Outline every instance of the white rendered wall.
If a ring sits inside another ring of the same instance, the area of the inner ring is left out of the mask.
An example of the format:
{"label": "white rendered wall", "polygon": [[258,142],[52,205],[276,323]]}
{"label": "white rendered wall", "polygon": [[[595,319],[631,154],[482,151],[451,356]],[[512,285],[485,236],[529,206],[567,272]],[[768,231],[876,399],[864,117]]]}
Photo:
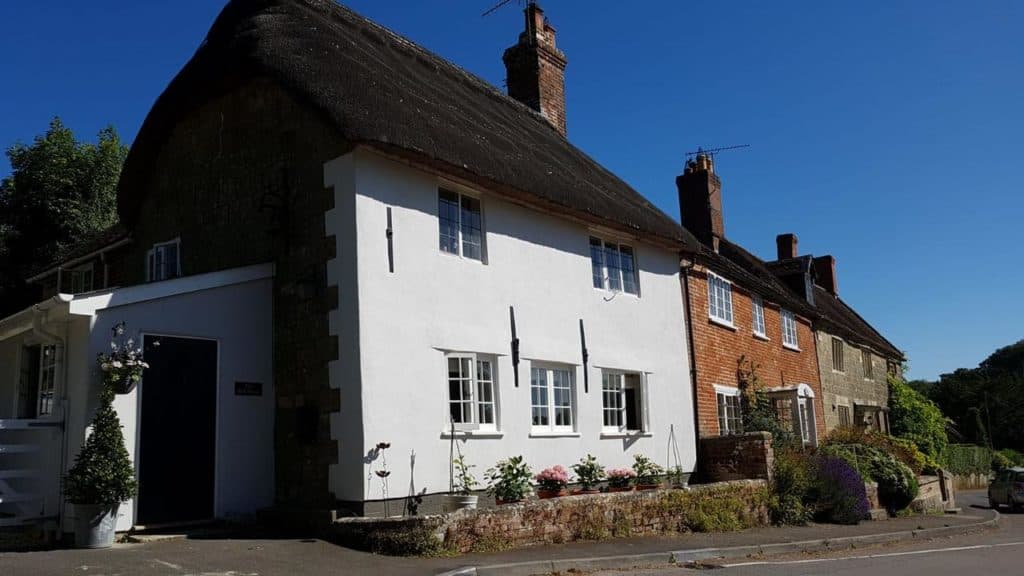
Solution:
{"label": "white rendered wall", "polygon": [[[94,362],[97,353],[109,350],[111,326],[125,321],[130,334],[144,333],[212,339],[218,342],[218,360],[215,486],[214,503],[216,517],[230,517],[251,513],[274,504],[274,396],[272,362],[272,279],[265,279],[120,306],[113,299],[111,307],[97,311],[94,318],[85,318],[69,324],[69,401],[68,430],[69,454],[76,454],[85,438],[85,427],[98,399],[97,386],[100,376]],[[138,457],[139,388],[129,394],[117,396],[115,406],[124,429],[126,445],[133,460]],[[263,396],[234,396],[235,381],[263,382]],[[130,528],[134,519],[133,501],[119,509],[118,531]],[[88,350],[81,344],[88,341]]]}
{"label": "white rendered wall", "polygon": [[[694,469],[693,412],[677,254],[627,238],[620,238],[635,247],[641,297],[593,289],[588,237],[610,235],[483,194],[487,264],[442,253],[438,247],[437,190],[440,183],[437,177],[358,148],[324,170],[328,186],[335,185],[336,207],[354,202],[355,243],[338,241],[338,254],[356,251],[358,318],[350,322],[339,316],[331,327],[358,329],[359,377],[342,380],[332,369],[332,385],[358,387],[363,412],[361,457],[382,440],[392,443],[387,452],[391,497],[448,491],[449,443],[444,433],[448,420],[445,350],[497,355],[498,437],[473,437],[460,444],[481,482],[484,470],[501,458],[522,454],[535,472],[555,464],[571,465],[590,452],[606,466],[630,466],[636,453],[643,453],[665,466],[670,426],[674,428],[684,470]],[[575,371],[578,435],[557,437],[531,436],[530,368],[533,361],[572,365]],[[648,373],[650,436],[602,437],[601,367]],[[370,472],[379,462],[332,471],[332,487],[339,500],[381,499],[381,485]],[[514,306],[521,351],[519,388],[514,388],[510,346],[509,306]],[[584,394],[579,319],[585,320],[589,361],[590,391]],[[392,207],[395,273],[388,272],[386,207]],[[351,277],[334,259],[328,266],[329,279]],[[339,462],[351,456],[354,446],[339,436]]]}

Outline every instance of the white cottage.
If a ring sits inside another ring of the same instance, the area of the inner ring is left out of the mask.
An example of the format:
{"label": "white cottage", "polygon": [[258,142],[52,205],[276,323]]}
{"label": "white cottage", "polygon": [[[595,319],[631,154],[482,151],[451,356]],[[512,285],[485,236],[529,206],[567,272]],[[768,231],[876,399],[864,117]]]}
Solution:
{"label": "white cottage", "polygon": [[[0,394],[12,411],[0,416],[22,429],[46,421],[54,471],[67,469],[81,443],[99,383],[91,362],[117,321],[162,344],[137,391],[116,401],[141,481],[138,501],[122,509],[121,527],[246,514],[269,506],[378,515],[389,498],[389,512],[435,509],[439,495],[448,492],[452,437],[479,477],[499,459],[521,454],[535,471],[593,454],[607,467],[628,467],[638,453],[691,472],[695,464],[695,421],[678,259],[699,245],[688,231],[565,139],[564,60],[542,11],[531,2],[519,42],[505,53],[511,98],[445,60],[332,2],[312,0],[230,1],[196,54],[156,102],[133,145],[120,182],[119,209],[125,234],[89,276],[125,286],[68,296],[63,280],[43,284],[59,294],[0,323]],[[55,409],[47,414],[18,403],[22,397],[46,398],[52,384]],[[60,516],[53,471],[44,473],[50,488],[45,516]],[[389,488],[375,475],[387,462]]]}

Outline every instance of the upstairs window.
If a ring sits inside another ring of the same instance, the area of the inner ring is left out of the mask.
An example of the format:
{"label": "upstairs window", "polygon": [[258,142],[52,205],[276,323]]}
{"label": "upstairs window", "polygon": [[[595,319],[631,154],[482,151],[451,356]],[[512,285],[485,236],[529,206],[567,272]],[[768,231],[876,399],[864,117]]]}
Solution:
{"label": "upstairs window", "polygon": [[862,352],[862,359],[864,378],[867,379],[874,379],[874,375],[873,366],[872,356],[870,351],[865,348]]}
{"label": "upstairs window", "polygon": [[733,312],[731,283],[728,281],[716,275],[709,273],[708,277],[709,317],[714,321],[731,326],[733,325]]}
{"label": "upstairs window", "polygon": [[781,318],[783,342],[783,346],[793,349],[798,349],[797,325],[795,317],[793,313],[787,310],[781,310]]}
{"label": "upstairs window", "polygon": [[449,420],[459,429],[496,429],[496,398],[494,365],[492,359],[471,354],[453,353],[447,356],[449,400]]}
{"label": "upstairs window", "polygon": [[71,294],[79,294],[92,291],[94,286],[94,268],[92,263],[87,264],[69,271],[70,288]]}
{"label": "upstairs window", "polygon": [[533,366],[531,370],[531,404],[532,426],[535,430],[550,431],[570,431],[574,430],[575,394],[572,369],[564,368]]}
{"label": "upstairs window", "polygon": [[484,247],[484,234],[480,199],[440,188],[438,197],[439,237],[440,251],[472,259],[483,261]]}
{"label": "upstairs window", "polygon": [[753,333],[758,336],[765,338],[767,337],[766,332],[765,325],[763,301],[760,296],[754,295],[752,298],[752,315]]}
{"label": "upstairs window", "polygon": [[180,249],[180,238],[168,242],[155,244],[152,249],[147,252],[147,282],[159,281],[171,279],[181,276]]}
{"label": "upstairs window", "polygon": [[840,372],[844,372],[844,355],[843,342],[838,338],[832,337],[832,367],[834,371]]}
{"label": "upstairs window", "polygon": [[594,288],[638,295],[638,281],[633,248],[627,245],[607,241],[594,237],[590,237],[590,253],[592,265],[592,284]]}

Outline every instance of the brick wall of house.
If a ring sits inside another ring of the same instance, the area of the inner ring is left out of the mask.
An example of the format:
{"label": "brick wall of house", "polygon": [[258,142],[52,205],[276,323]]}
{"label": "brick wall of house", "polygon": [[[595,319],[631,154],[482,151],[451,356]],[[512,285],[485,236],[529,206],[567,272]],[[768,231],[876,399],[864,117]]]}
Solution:
{"label": "brick wall of house", "polygon": [[147,191],[132,191],[146,196],[133,232],[134,237],[124,269],[127,283],[133,284],[145,281],[145,252],[155,243],[180,238],[182,274],[190,275],[273,261],[276,266],[273,315],[275,392],[277,402],[275,460],[278,503],[331,507],[333,499],[328,486],[328,466],[337,460],[337,444],[330,438],[329,415],[339,410],[337,390],[329,389],[327,364],[338,357],[337,342],[328,336],[327,311],[337,305],[337,291],[327,289],[326,261],[334,255],[334,239],[325,236],[324,212],[333,204],[332,193],[323,187],[323,163],[350,149],[337,132],[314,111],[303,106],[270,81],[258,79],[231,88],[193,110],[181,114],[154,163]]}
{"label": "brick wall of house", "polygon": [[825,422],[826,430],[831,431],[840,425],[840,405],[848,408],[852,421],[855,411],[855,405],[864,405],[887,407],[889,395],[887,379],[887,362],[885,358],[872,352],[870,358],[872,369],[871,378],[868,378],[862,355],[862,348],[851,342],[842,339],[842,370],[837,370],[834,365],[833,350],[833,335],[821,330],[816,332],[817,341],[818,360],[821,371],[821,381],[825,411]]}
{"label": "brick wall of house", "polygon": [[793,386],[804,382],[815,391],[815,413],[818,439],[825,435],[817,354],[811,324],[797,315],[797,339],[800,350],[796,351],[783,347],[780,306],[764,299],[764,311],[767,340],[753,336],[753,310],[751,294],[735,283],[732,287],[734,328],[726,327],[709,320],[707,271],[698,267],[688,273],[688,286],[691,302],[695,362],[697,370],[697,392],[698,424],[701,436],[718,436],[719,430],[715,385],[739,387],[738,362],[742,356],[758,365],[757,374],[762,386],[770,388]]}

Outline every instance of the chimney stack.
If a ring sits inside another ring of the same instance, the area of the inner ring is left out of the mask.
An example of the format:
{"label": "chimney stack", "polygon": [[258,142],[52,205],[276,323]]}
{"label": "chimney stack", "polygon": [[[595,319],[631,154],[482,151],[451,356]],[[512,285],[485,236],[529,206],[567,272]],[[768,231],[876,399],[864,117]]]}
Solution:
{"label": "chimney stack", "polygon": [[525,29],[519,36],[518,43],[505,51],[503,58],[507,72],[508,95],[541,113],[562,135],[566,136],[566,123],[564,74],[567,63],[564,53],[557,49],[555,42],[556,31],[547,21],[541,8],[533,1],[529,1],[525,10],[526,20]]}
{"label": "chimney stack", "polygon": [[836,274],[836,261],[834,257],[830,255],[824,256],[813,258],[813,265],[816,281],[818,285],[834,296],[838,296],[838,290]]}
{"label": "chimney stack", "polygon": [[699,153],[696,157],[688,161],[683,174],[677,177],[676,182],[678,190],[681,215],[681,223],[703,243],[710,246],[717,252],[719,242],[724,236],[724,222],[721,195],[721,181],[714,172],[713,157],[704,153]]}
{"label": "chimney stack", "polygon": [[777,259],[782,260],[794,258],[798,256],[798,239],[796,235],[792,233],[779,234],[776,239],[777,247]]}

